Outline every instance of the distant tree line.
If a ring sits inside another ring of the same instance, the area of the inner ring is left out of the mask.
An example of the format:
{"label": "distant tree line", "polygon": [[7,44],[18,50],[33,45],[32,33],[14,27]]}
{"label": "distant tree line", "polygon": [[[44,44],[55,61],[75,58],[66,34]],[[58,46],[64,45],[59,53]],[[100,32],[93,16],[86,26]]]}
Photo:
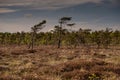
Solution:
{"label": "distant tree line", "polygon": [[73,18],[69,17],[63,17],[59,19],[59,25],[55,26],[54,29],[48,32],[39,32],[45,27],[46,21],[46,20],[41,21],[40,23],[35,25],[32,27],[31,28],[31,32],[18,32],[14,33],[4,32],[6,33],[0,32],[0,45],[28,45],[29,49],[30,47],[32,51],[35,44],[36,45],[50,45],[57,46],[59,49],[62,46],[72,47],[85,46],[96,46],[98,48],[102,47],[107,48],[111,45],[116,46],[116,45],[120,45],[120,32],[119,30],[113,31],[112,29],[106,28],[106,30],[93,31],[90,29],[80,29],[76,31],[72,31],[72,29],[66,29],[65,26],[73,27],[76,24],[74,23],[67,23]]}
{"label": "distant tree line", "polygon": [[[98,47],[98,48],[100,47],[104,47],[106,48],[111,45],[120,45],[120,31],[116,30],[117,31],[113,31],[107,28],[106,30],[92,31],[89,29],[80,29],[77,31],[70,31],[66,29],[63,29],[58,26],[56,26],[53,28],[55,29],[48,32],[42,32],[36,33],[34,45],[56,45],[57,47],[59,39],[59,38],[58,34],[59,36],[59,28],[61,31],[61,45],[64,46],[74,47],[81,46],[87,46],[94,45]],[[31,43],[31,32],[25,32],[9,33],[8,32],[2,33],[1,31],[0,36],[0,45],[28,45]]]}

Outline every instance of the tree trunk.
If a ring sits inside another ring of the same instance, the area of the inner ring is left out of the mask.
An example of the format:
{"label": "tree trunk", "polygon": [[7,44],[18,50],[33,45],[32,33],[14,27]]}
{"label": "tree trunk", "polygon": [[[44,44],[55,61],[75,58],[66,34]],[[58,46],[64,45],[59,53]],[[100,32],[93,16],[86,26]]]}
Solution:
{"label": "tree trunk", "polygon": [[32,51],[34,49],[34,45],[35,37],[35,33],[33,31],[32,35],[32,39],[31,48]]}
{"label": "tree trunk", "polygon": [[61,40],[59,38],[58,43],[58,48],[62,47],[61,46]]}
{"label": "tree trunk", "polygon": [[60,23],[59,32],[58,44],[58,48],[62,47],[61,46],[61,35],[62,23]]}

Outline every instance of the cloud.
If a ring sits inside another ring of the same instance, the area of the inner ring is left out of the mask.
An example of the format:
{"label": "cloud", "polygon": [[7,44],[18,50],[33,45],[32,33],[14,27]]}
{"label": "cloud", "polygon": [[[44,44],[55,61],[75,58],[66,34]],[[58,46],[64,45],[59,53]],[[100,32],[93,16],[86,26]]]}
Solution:
{"label": "cloud", "polygon": [[70,7],[76,5],[88,3],[90,2],[91,3],[97,3],[95,4],[100,3],[104,3],[106,6],[106,2],[110,4],[120,6],[120,0],[0,0],[0,7],[6,7],[4,8],[9,7],[16,7],[20,9],[36,9],[49,10],[53,10],[63,8]]}
{"label": "cloud", "polygon": [[24,14],[24,17],[33,17],[33,15],[29,13],[28,14]]}
{"label": "cloud", "polygon": [[115,6],[119,6],[120,8],[120,0],[111,0],[112,2]]}
{"label": "cloud", "polygon": [[120,7],[120,0],[0,0],[0,7],[4,8],[8,8],[10,7],[14,9],[15,8],[18,10],[31,10],[35,9],[40,10],[54,10],[58,9],[65,8],[73,6],[87,3],[91,3],[100,4],[102,6],[113,6],[111,7],[115,6],[119,7],[118,6]]}
{"label": "cloud", "polygon": [[0,13],[5,13],[16,12],[18,10],[15,10],[7,8],[0,8]]}
{"label": "cloud", "polygon": [[4,7],[16,6],[25,7],[27,9],[58,9],[72,6],[80,4],[89,3],[87,2],[98,3],[102,1],[100,0],[0,0],[0,6],[4,6],[2,7],[6,6]]}
{"label": "cloud", "polygon": [[120,7],[120,0],[101,0],[102,5],[105,5],[115,7]]}

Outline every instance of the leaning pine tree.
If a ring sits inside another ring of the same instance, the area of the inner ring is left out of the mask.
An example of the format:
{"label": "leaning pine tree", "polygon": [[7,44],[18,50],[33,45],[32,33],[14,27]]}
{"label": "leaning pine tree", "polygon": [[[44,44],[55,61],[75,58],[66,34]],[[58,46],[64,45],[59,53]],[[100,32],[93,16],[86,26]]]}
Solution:
{"label": "leaning pine tree", "polygon": [[32,28],[31,26],[31,32],[32,30],[31,35],[31,41],[29,47],[30,48],[33,53],[34,51],[34,45],[36,38],[36,36],[37,32],[38,32],[46,26],[43,24],[46,24],[46,20],[44,20],[38,24],[33,26]]}
{"label": "leaning pine tree", "polygon": [[62,27],[66,25],[71,26],[75,25],[73,24],[67,24],[70,20],[71,22],[72,17],[63,17],[59,19],[59,23],[60,25],[59,29],[59,33],[58,37],[59,35],[58,42],[58,48],[62,47],[61,46],[61,45],[62,37],[61,39],[62,33]]}

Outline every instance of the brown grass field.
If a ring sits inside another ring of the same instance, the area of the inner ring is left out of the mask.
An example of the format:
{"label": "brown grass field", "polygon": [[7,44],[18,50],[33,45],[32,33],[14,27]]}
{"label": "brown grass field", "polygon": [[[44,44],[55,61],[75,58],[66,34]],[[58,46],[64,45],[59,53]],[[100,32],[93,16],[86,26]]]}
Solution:
{"label": "brown grass field", "polygon": [[120,47],[114,48],[105,49],[87,48],[83,47],[75,48],[65,48],[58,49],[55,47],[48,46],[44,46],[36,47],[36,52],[32,53],[31,53],[30,49],[29,51],[26,46],[0,46],[0,80],[120,80]]}

